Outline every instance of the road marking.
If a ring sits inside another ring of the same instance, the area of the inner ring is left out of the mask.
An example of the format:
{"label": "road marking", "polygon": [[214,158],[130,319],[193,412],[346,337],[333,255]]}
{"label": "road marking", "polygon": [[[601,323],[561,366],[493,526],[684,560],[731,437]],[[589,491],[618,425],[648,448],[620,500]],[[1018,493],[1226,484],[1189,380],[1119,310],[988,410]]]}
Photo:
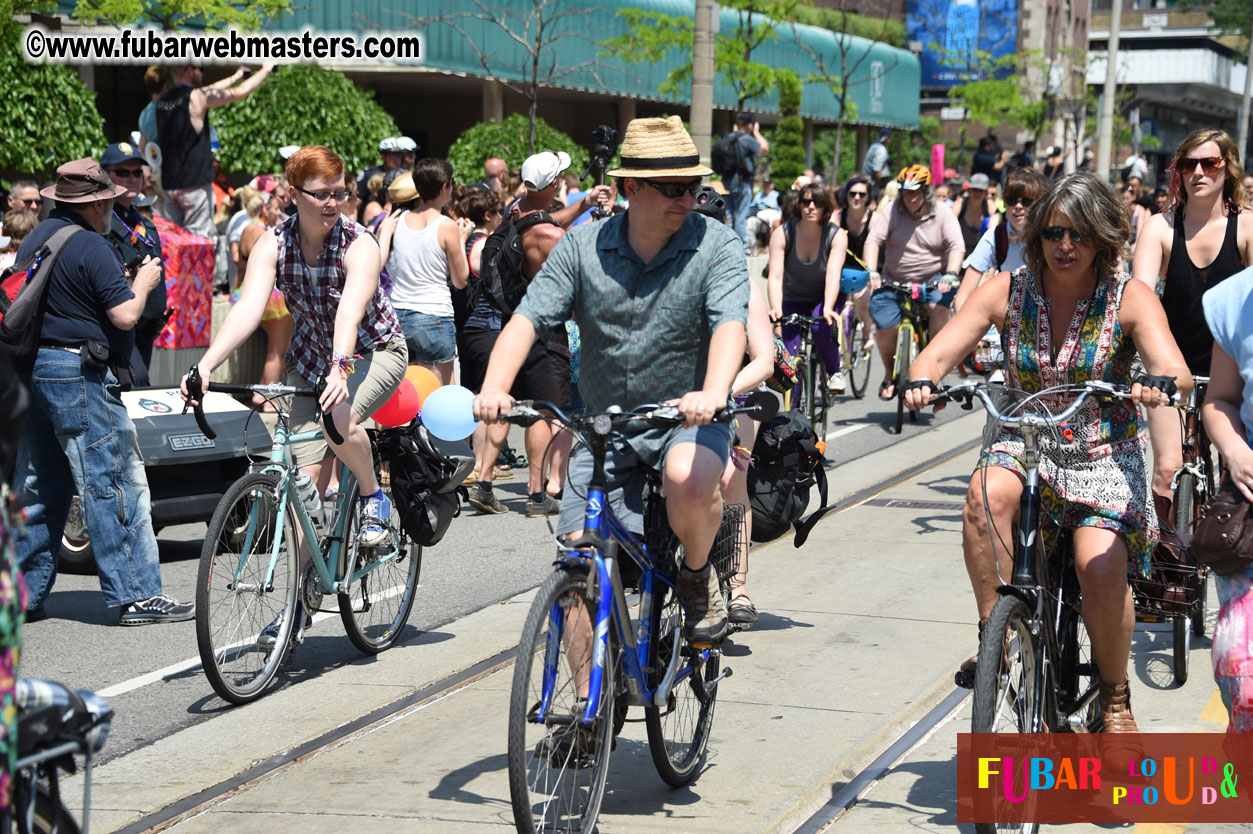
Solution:
{"label": "road marking", "polygon": [[834,439],[868,427],[873,424],[866,422],[861,422],[852,424],[833,431],[826,434],[825,439],[828,442]]}
{"label": "road marking", "polygon": [[1202,710],[1199,716],[1201,720],[1221,725],[1225,727],[1229,724],[1228,714],[1220,694],[1219,690],[1215,688],[1205,706]]}

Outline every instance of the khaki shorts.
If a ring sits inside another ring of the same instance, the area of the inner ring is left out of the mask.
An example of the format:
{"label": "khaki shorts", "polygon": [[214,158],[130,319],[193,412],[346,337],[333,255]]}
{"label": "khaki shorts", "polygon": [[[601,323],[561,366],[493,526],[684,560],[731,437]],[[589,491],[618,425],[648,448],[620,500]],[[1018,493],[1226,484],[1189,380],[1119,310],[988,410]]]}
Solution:
{"label": "khaki shorts", "polygon": [[[357,416],[363,420],[371,415],[393,395],[404,378],[407,367],[407,347],[403,336],[397,336],[383,347],[364,354],[355,364],[355,372],[348,377],[348,402]],[[295,397],[291,409],[291,425],[293,434],[316,430],[317,401],[311,397]],[[288,448],[294,464],[299,467],[317,464],[327,456],[329,448],[324,438],[290,444]],[[300,380],[290,350],[285,358],[288,380]]]}

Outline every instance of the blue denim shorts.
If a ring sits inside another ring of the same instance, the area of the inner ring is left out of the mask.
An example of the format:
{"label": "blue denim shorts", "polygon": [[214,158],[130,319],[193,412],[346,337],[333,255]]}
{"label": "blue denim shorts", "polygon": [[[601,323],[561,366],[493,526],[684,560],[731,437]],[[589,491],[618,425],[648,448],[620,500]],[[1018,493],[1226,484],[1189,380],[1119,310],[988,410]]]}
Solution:
{"label": "blue denim shorts", "polygon": [[413,364],[439,364],[453,361],[456,354],[456,335],[454,318],[430,315],[411,310],[397,309],[396,314],[406,340],[408,351],[408,361]]}
{"label": "blue denim shorts", "polygon": [[[901,304],[901,297],[904,292],[891,287],[884,286],[873,292],[869,300],[869,312],[875,324],[878,329],[886,329],[899,325],[902,319]],[[939,304],[951,302],[951,296],[946,293],[942,293],[936,288],[931,288],[925,292],[924,301],[928,304]],[[955,296],[955,292],[950,290],[951,294]],[[944,301],[948,295],[948,302]]]}

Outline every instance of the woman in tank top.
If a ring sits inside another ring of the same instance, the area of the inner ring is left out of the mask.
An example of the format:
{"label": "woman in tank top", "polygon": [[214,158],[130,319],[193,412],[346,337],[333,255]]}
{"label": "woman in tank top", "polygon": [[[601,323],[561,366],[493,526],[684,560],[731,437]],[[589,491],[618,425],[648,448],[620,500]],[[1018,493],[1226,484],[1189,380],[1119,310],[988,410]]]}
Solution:
{"label": "woman in tank top", "polygon": [[[770,240],[767,290],[770,319],[775,322],[788,315],[799,313],[824,320],[813,326],[815,350],[819,355],[828,375],[828,386],[835,393],[842,393],[845,388],[838,349],[831,328],[846,299],[838,291],[847,248],[847,234],[831,221],[835,206],[832,194],[820,183],[809,183],[800,188],[797,203],[799,219],[789,220],[772,232]],[[797,326],[784,326],[780,332],[789,352],[794,353],[799,349],[802,329]]]}
{"label": "woman in tank top", "polygon": [[[838,212],[840,227],[845,230],[848,239],[846,267],[857,269],[881,269],[882,257],[878,266],[865,265],[863,251],[874,216],[869,180],[857,173],[846,184],[843,191],[844,201]],[[862,322],[865,339],[861,349],[868,352],[873,346],[874,327],[869,312],[869,289],[864,289],[853,297],[856,314]]]}
{"label": "woman in tank top", "polygon": [[[1200,301],[1204,292],[1253,262],[1253,213],[1239,211],[1246,199],[1242,186],[1243,172],[1234,141],[1224,130],[1204,129],[1193,132],[1178,148],[1171,165],[1171,208],[1146,220],[1134,258],[1133,276],[1159,292],[1169,325],[1192,374],[1209,376],[1213,341]],[[1149,425],[1155,463],[1153,489],[1159,515],[1170,521],[1171,482],[1182,461],[1180,414],[1172,409],[1150,411]]]}
{"label": "woman in tank top", "polygon": [[466,288],[469,271],[465,248],[474,224],[468,219],[454,221],[441,214],[452,196],[453,174],[451,166],[442,159],[426,158],[418,162],[411,174],[403,175],[392,183],[388,192],[393,209],[378,231],[381,250],[392,285],[390,296],[407,343],[410,364],[425,366],[435,371],[444,385],[450,383],[456,350],[456,332],[451,287]]}

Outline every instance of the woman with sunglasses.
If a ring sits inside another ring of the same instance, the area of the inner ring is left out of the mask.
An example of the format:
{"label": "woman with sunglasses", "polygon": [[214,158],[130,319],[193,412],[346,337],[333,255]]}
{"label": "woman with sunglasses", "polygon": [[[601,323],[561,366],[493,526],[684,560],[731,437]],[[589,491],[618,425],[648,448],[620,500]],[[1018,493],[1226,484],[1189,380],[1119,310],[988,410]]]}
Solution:
{"label": "woman with sunglasses", "polygon": [[[1125,385],[1138,349],[1150,377],[1138,377],[1132,391],[1137,401],[1091,401],[1068,423],[1074,438],[1062,444],[1045,440],[1041,448],[1042,507],[1059,527],[1073,530],[1076,569],[1082,593],[1084,621],[1101,676],[1100,703],[1105,732],[1135,732],[1127,671],[1134,620],[1132,600],[1126,577],[1129,558],[1144,577],[1159,533],[1151,504],[1138,403],[1151,407],[1167,404],[1170,377],[1176,378],[1184,395],[1192,388],[1183,358],[1169,333],[1165,315],[1154,293],[1119,271],[1121,254],[1129,234],[1127,214],[1110,188],[1093,172],[1079,172],[1054,182],[1030,207],[1021,237],[1027,264],[1012,274],[1000,273],[980,287],[912,365],[905,405],[916,410],[928,405],[938,380],[973,349],[991,325],[1001,329],[1008,387],[1030,395],[1063,384],[1095,379]],[[1011,555],[999,542],[1015,521],[1024,484],[1023,443],[1019,432],[1004,426],[983,454],[970,481],[963,517],[963,549],[978,608],[981,630],[998,598],[997,587],[1012,572]],[[974,681],[974,657],[958,670],[957,684],[968,686]],[[1064,395],[1041,399],[1052,411],[1066,408],[1074,398]]]}
{"label": "woman with sunglasses", "polygon": [[[287,360],[288,380],[313,386],[324,375],[325,389],[317,402],[307,397],[295,398],[291,408],[291,430],[297,433],[314,430],[317,410],[331,413],[344,443],[330,449],[355,474],[360,486],[360,543],[374,547],[386,540],[391,507],[376,478],[369,438],[361,424],[393,396],[403,379],[408,361],[405,340],[389,300],[379,287],[380,246],[364,227],[340,213],[340,205],[348,198],[342,158],[324,146],[307,146],[294,153],[285,167],[298,213],[262,234],[251,251],[239,298],[197,367],[204,381],[257,329],[274,288],[282,291],[296,324]],[[317,482],[320,494],[325,492],[333,471],[326,456],[329,438],[291,445],[293,461]],[[184,398],[188,396],[185,376],[181,385]]]}
{"label": "woman with sunglasses", "polygon": [[983,282],[999,272],[1014,272],[1025,264],[1022,234],[1030,207],[1044,189],[1045,181],[1041,175],[1029,168],[1015,168],[1008,174],[1006,189],[1006,223],[997,224],[984,233],[966,259],[963,278],[953,302],[954,311],[958,311]]}
{"label": "woman with sunglasses", "polygon": [[[851,258],[845,262],[847,267],[865,269],[881,269],[882,263],[867,266],[864,259],[864,248],[874,216],[869,180],[860,174],[854,174],[843,188],[844,200],[838,211],[838,223],[847,235],[847,253]],[[869,291],[864,289],[854,297],[855,311],[864,326],[865,341],[861,346],[862,351],[870,350],[874,345],[874,325],[869,313]]]}
{"label": "woman with sunglasses", "polygon": [[[828,387],[833,393],[842,394],[846,386],[838,348],[831,329],[846,299],[840,292],[841,273],[845,262],[848,235],[831,220],[835,205],[830,191],[821,183],[809,183],[798,189],[797,209],[799,218],[789,220],[772,232],[770,240],[767,290],[770,320],[776,322],[791,314],[802,314],[823,320],[813,326],[814,345],[828,376]],[[802,327],[789,325],[781,328],[781,335],[789,352],[795,354],[800,347]]]}
{"label": "woman with sunglasses", "polygon": [[[1243,172],[1234,140],[1222,130],[1204,129],[1191,133],[1178,148],[1171,163],[1171,207],[1147,220],[1133,263],[1134,277],[1160,293],[1170,329],[1192,374],[1208,376],[1214,342],[1203,313],[1201,297],[1208,290],[1253,262],[1253,212],[1240,211],[1247,198],[1242,186]],[[1170,522],[1173,497],[1171,486],[1175,472],[1182,464],[1182,447],[1178,413],[1150,413],[1150,434],[1154,455],[1153,490],[1159,516]]]}

